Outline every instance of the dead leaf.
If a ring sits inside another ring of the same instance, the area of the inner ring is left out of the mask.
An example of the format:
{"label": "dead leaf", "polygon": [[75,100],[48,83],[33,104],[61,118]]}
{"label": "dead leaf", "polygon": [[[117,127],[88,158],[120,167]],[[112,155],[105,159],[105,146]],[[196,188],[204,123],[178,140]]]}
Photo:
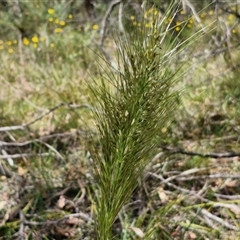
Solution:
{"label": "dead leaf", "polygon": [[191,231],[187,231],[187,234],[190,239],[196,239],[197,237],[195,233]]}
{"label": "dead leaf", "polygon": [[[171,236],[175,238],[173,239],[178,239],[178,237],[182,236],[181,231],[181,227],[179,226],[177,226],[174,231],[174,232],[171,233]],[[179,221],[178,219],[177,221]]]}
{"label": "dead leaf", "polygon": [[143,238],[144,237],[144,233],[143,232],[140,228],[134,227],[130,227],[130,229],[134,231],[134,232],[138,237]]}
{"label": "dead leaf", "polygon": [[240,216],[240,208],[237,206],[233,204],[232,205],[230,208],[230,212],[231,211],[236,215],[238,215],[236,217]]}
{"label": "dead leaf", "polygon": [[2,210],[7,203],[7,201],[0,201],[0,212]]}
{"label": "dead leaf", "polygon": [[223,185],[223,180],[219,178],[220,179],[216,179],[215,181],[216,187],[216,189],[218,189],[220,185],[221,188]]}
{"label": "dead leaf", "polygon": [[57,203],[57,206],[61,209],[64,207],[66,203],[66,198],[65,200],[64,196],[60,196],[60,197]]}
{"label": "dead leaf", "polygon": [[2,176],[1,175],[0,180],[6,180],[8,178],[6,176]]}
{"label": "dead leaf", "polygon": [[236,187],[237,183],[237,180],[230,180],[225,182],[225,186],[230,187]]}
{"label": "dead leaf", "polygon": [[77,133],[77,129],[75,129],[71,128],[70,131],[70,132],[74,134]]}
{"label": "dead leaf", "polygon": [[74,218],[69,218],[66,222],[67,224],[74,225],[78,225],[84,222],[83,220],[73,217]]}
{"label": "dead leaf", "polygon": [[26,174],[28,170],[21,167],[18,167],[18,173],[21,177],[22,176]]}
{"label": "dead leaf", "polygon": [[157,191],[158,193],[158,195],[160,199],[162,202],[163,203],[165,203],[169,201],[169,198],[166,194],[163,188],[161,187],[159,187]]}
{"label": "dead leaf", "polygon": [[61,235],[67,237],[73,237],[74,235],[74,230],[69,228],[60,228],[62,227],[55,226],[56,232]]}

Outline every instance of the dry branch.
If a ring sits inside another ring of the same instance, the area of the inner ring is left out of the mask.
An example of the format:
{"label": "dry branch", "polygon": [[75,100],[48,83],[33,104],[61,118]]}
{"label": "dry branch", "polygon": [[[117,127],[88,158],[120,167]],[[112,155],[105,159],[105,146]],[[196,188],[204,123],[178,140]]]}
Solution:
{"label": "dry branch", "polygon": [[161,175],[158,175],[154,173],[149,172],[148,175],[152,176],[157,179],[161,180],[162,182],[163,183],[179,191],[180,192],[184,193],[182,194],[187,194],[191,195],[204,202],[208,202],[208,199],[205,198],[201,196],[198,192],[191,190],[186,189],[178,186],[165,180]]}
{"label": "dry branch", "polygon": [[49,225],[51,224],[55,224],[53,225],[57,224],[62,221],[68,219],[75,217],[78,217],[88,222],[92,223],[94,222],[92,218],[86,214],[81,212],[77,213],[75,213],[67,215],[57,220],[51,221],[39,222],[33,221],[29,221],[25,220],[24,223],[27,225],[33,225],[33,226],[49,224]]}
{"label": "dry branch", "polygon": [[2,127],[0,128],[0,132],[3,132],[17,130],[25,130],[31,125],[42,119],[46,116],[53,112],[57,109],[64,106],[69,107],[71,109],[81,109],[86,108],[91,110],[92,111],[97,111],[94,108],[87,104],[85,104],[77,105],[63,102],[51,108],[45,113],[39,116],[33,120],[25,124],[17,126],[10,126]]}
{"label": "dry branch", "polygon": [[203,153],[188,151],[185,150],[180,148],[164,147],[160,147],[161,149],[166,151],[170,153],[171,154],[182,154],[190,156],[198,156],[204,158],[231,158],[235,157],[240,156],[240,153],[238,152],[234,152],[216,153]]}
{"label": "dry branch", "polygon": [[200,210],[202,214],[202,215],[206,215],[209,219],[213,220],[218,223],[219,223],[223,226],[229,229],[237,231],[240,231],[240,229],[235,226],[234,226],[229,223],[225,221],[221,218],[215,215],[214,215],[206,210],[207,209],[202,209]]}
{"label": "dry branch", "polygon": [[23,154],[19,154],[5,155],[0,155],[0,159],[5,159],[10,158],[14,159],[19,158],[30,157],[34,156],[45,157],[52,155],[49,153],[37,153],[39,154],[35,153],[21,153]]}
{"label": "dry branch", "polygon": [[191,11],[195,18],[198,23],[201,23],[201,20],[196,11],[195,8],[189,0],[182,0],[183,9],[186,13],[186,8],[188,7]]}
{"label": "dry branch", "polygon": [[201,180],[199,179],[240,179],[240,174],[235,175],[227,174],[214,174],[212,175],[207,175],[197,176],[183,177],[180,176],[175,178],[178,180],[181,181]]}
{"label": "dry branch", "polygon": [[99,43],[99,47],[101,48],[103,47],[103,43],[106,35],[107,23],[109,17],[111,13],[116,6],[121,3],[121,0],[116,0],[112,1],[109,5],[107,10],[102,20],[101,24],[100,35],[101,37]]}

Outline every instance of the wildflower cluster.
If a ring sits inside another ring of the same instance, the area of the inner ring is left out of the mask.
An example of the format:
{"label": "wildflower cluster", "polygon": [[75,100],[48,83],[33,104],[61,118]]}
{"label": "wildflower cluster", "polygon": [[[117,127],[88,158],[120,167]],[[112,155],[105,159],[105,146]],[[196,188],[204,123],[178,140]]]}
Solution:
{"label": "wildflower cluster", "polygon": [[[67,21],[73,19],[73,15],[69,14],[65,19],[59,18],[57,13],[56,12],[53,8],[49,8],[45,13],[45,20],[48,24],[47,25],[46,31],[44,32],[39,33],[37,29],[36,32],[35,32],[31,30],[31,33],[23,36],[21,40],[14,38],[14,37],[6,39],[0,39],[0,51],[4,51],[9,53],[10,54],[11,54],[17,51],[18,47],[17,46],[29,47],[35,49],[39,50],[45,47],[53,48],[55,46],[54,39],[54,35],[62,33],[64,28],[67,26]],[[19,40],[20,44],[18,45]]]}
{"label": "wildflower cluster", "polygon": [[130,20],[132,21],[132,25],[135,26],[148,28],[152,28],[153,26],[153,22],[161,16],[161,12],[155,8],[151,8],[146,11],[145,10],[144,16],[144,20],[143,22],[138,21],[138,19],[133,15],[130,16]]}
{"label": "wildflower cluster", "polygon": [[[56,14],[54,9],[50,8],[49,10],[48,8],[48,21],[50,25],[51,28],[53,28],[55,33],[60,33],[64,30],[63,29],[66,25],[66,20],[61,19],[60,20]],[[74,15],[70,14],[68,15],[68,19],[72,19]]]}
{"label": "wildflower cluster", "polygon": [[[226,25],[231,31],[234,35],[235,34],[239,31],[237,30],[238,26],[238,21],[235,15],[231,13],[224,13],[222,9],[218,9],[217,11],[215,10],[204,11],[200,13],[200,18],[203,19],[212,19],[217,17],[221,17],[225,21]],[[235,8],[231,8],[230,12],[236,12],[236,10]]]}
{"label": "wildflower cluster", "polygon": [[[166,26],[170,24],[175,30],[176,32],[180,31],[183,27],[183,26],[187,26],[188,28],[192,28],[194,25],[194,18],[192,17],[189,18],[185,12],[183,11],[182,11],[178,13],[180,14],[170,17],[168,17],[164,22]],[[162,14],[158,9],[154,8],[151,8],[145,11],[143,16],[144,20],[143,22],[139,22],[135,16],[133,15],[130,16],[130,20],[132,21],[132,25],[135,26],[149,28],[153,28],[153,23],[155,19],[161,18]]]}
{"label": "wildflower cluster", "polygon": [[[184,29],[192,29],[199,26],[196,23],[195,17],[193,15],[191,16],[183,10],[181,10],[174,16],[172,16],[165,20],[165,24],[168,25],[170,24],[176,32],[178,32]],[[154,19],[158,18],[162,16],[162,14],[158,9],[154,8],[150,8],[143,13],[144,21],[139,21],[137,17],[133,15],[128,16],[130,21],[131,21],[133,26],[137,27],[141,27],[152,28]],[[199,14],[200,19],[205,20],[205,21],[212,20],[212,18],[218,16],[224,12],[220,8],[216,13],[214,10],[204,11],[200,13]],[[232,32],[233,33],[237,33],[237,31],[236,27],[234,27],[236,24],[236,16],[233,14],[228,14],[227,17],[225,15],[227,22],[226,20],[227,25],[231,28]]]}
{"label": "wildflower cluster", "polygon": [[29,39],[25,37],[23,39],[23,45],[26,46],[32,46],[34,48],[38,48],[38,47],[41,43],[45,42],[46,38],[42,36],[43,37],[37,37],[39,36],[35,34],[35,35],[32,36],[31,39]]}
{"label": "wildflower cluster", "polygon": [[238,32],[236,26],[236,22],[238,22],[238,20],[235,15],[231,14],[229,14],[228,17],[227,21],[227,25],[231,27],[231,30],[233,34],[236,34]]}
{"label": "wildflower cluster", "polygon": [[6,51],[11,54],[13,53],[15,48],[17,45],[18,41],[15,39],[11,40],[7,40],[5,41],[0,39],[0,51],[4,50],[8,50]]}

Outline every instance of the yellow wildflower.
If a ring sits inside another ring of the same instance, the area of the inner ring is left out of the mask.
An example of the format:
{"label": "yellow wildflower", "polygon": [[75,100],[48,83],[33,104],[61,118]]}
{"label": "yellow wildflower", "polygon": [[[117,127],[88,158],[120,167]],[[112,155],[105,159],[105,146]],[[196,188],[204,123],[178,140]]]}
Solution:
{"label": "yellow wildflower", "polygon": [[30,42],[29,41],[27,38],[23,38],[23,44],[27,46],[27,44],[28,46]]}
{"label": "yellow wildflower", "polygon": [[0,50],[4,49],[4,46],[0,45]]}
{"label": "yellow wildflower", "polygon": [[10,54],[14,52],[12,48],[8,49],[8,51]]}
{"label": "yellow wildflower", "polygon": [[181,28],[180,27],[176,27],[175,29],[177,32],[180,31]]}
{"label": "yellow wildflower", "polygon": [[135,19],[135,16],[131,15],[133,16],[130,16],[130,19],[133,20]]}
{"label": "yellow wildflower", "polygon": [[181,15],[185,15],[186,14],[184,10],[183,9],[180,13]]}
{"label": "yellow wildflower", "polygon": [[9,47],[10,45],[11,47],[12,43],[11,41],[7,41],[6,43]]}
{"label": "yellow wildflower", "polygon": [[162,134],[163,133],[166,133],[167,132],[167,128],[165,127],[161,129]]}
{"label": "yellow wildflower", "polygon": [[100,27],[96,24],[95,25],[94,24],[92,28],[95,30],[96,30]]}
{"label": "yellow wildflower", "polygon": [[49,10],[48,8],[48,13],[50,14],[54,14],[55,10],[50,8]]}
{"label": "yellow wildflower", "polygon": [[55,33],[61,33],[62,31],[62,29],[60,28],[56,28],[55,31]]}
{"label": "yellow wildflower", "polygon": [[172,18],[169,18],[165,20],[165,24],[168,24],[172,22]]}
{"label": "yellow wildflower", "polygon": [[54,46],[54,43],[51,43],[50,46],[52,48],[54,48],[55,44]]}
{"label": "yellow wildflower", "polygon": [[56,18],[55,23],[58,24],[59,22],[58,18],[57,20]]}
{"label": "yellow wildflower", "polygon": [[40,39],[42,43],[43,42],[45,41],[45,37],[41,37]]}
{"label": "yellow wildflower", "polygon": [[13,40],[13,44],[17,44],[17,40]]}
{"label": "yellow wildflower", "polygon": [[190,24],[193,24],[194,22],[195,21],[191,18],[189,21]]}
{"label": "yellow wildflower", "polygon": [[72,19],[73,17],[72,13],[71,15],[70,13],[68,16],[69,19]]}
{"label": "yellow wildflower", "polygon": [[207,15],[206,14],[204,11],[203,13],[201,13],[200,17],[203,18]]}
{"label": "yellow wildflower", "polygon": [[50,22],[53,22],[54,19],[51,17],[47,20]]}
{"label": "yellow wildflower", "polygon": [[211,9],[209,12],[209,15],[213,15],[214,13],[213,9],[212,11]]}
{"label": "yellow wildflower", "polygon": [[237,30],[236,29],[232,29],[232,33],[235,34],[237,33]]}
{"label": "yellow wildflower", "polygon": [[231,13],[228,17],[228,18],[231,22],[232,19],[233,21],[235,16],[232,14]]}
{"label": "yellow wildflower", "polygon": [[33,36],[35,37],[31,37],[33,38],[31,39],[33,43],[38,43],[38,41],[39,41],[37,36]]}
{"label": "yellow wildflower", "polygon": [[0,44],[3,44],[3,40],[0,40]]}
{"label": "yellow wildflower", "polygon": [[34,48],[37,48],[38,46],[35,42],[33,45]]}
{"label": "yellow wildflower", "polygon": [[58,23],[62,26],[65,26],[66,24],[66,22],[64,21],[60,21],[60,23]]}
{"label": "yellow wildflower", "polygon": [[154,10],[154,8],[151,8],[147,10],[147,13],[152,13]]}
{"label": "yellow wildflower", "polygon": [[147,28],[151,28],[152,26],[152,24],[150,23],[146,23],[145,26]]}

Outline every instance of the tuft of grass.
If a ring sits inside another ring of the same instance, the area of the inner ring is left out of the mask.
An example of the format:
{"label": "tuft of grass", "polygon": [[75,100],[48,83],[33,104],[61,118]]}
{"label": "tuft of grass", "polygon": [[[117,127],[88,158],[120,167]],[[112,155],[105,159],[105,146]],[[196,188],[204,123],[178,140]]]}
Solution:
{"label": "tuft of grass", "polygon": [[93,160],[95,173],[98,181],[97,212],[96,218],[98,239],[106,240],[112,238],[112,233],[111,229],[123,205],[127,203],[138,184],[138,180],[142,175],[145,167],[149,162],[150,157],[159,142],[165,136],[161,132],[171,117],[177,105],[179,90],[173,90],[175,81],[181,76],[180,69],[183,63],[177,64],[176,59],[181,52],[201,35],[200,32],[180,42],[178,36],[173,32],[171,21],[166,27],[165,20],[174,15],[172,4],[164,15],[165,16],[153,15],[151,27],[147,27],[142,24],[140,29],[136,28],[129,34],[127,34],[116,40],[118,57],[117,69],[109,66],[107,71],[101,73],[100,82],[95,81],[96,85],[90,87],[95,98],[96,106],[95,120],[99,135],[99,142],[101,147],[101,151],[91,148],[91,153]]}

